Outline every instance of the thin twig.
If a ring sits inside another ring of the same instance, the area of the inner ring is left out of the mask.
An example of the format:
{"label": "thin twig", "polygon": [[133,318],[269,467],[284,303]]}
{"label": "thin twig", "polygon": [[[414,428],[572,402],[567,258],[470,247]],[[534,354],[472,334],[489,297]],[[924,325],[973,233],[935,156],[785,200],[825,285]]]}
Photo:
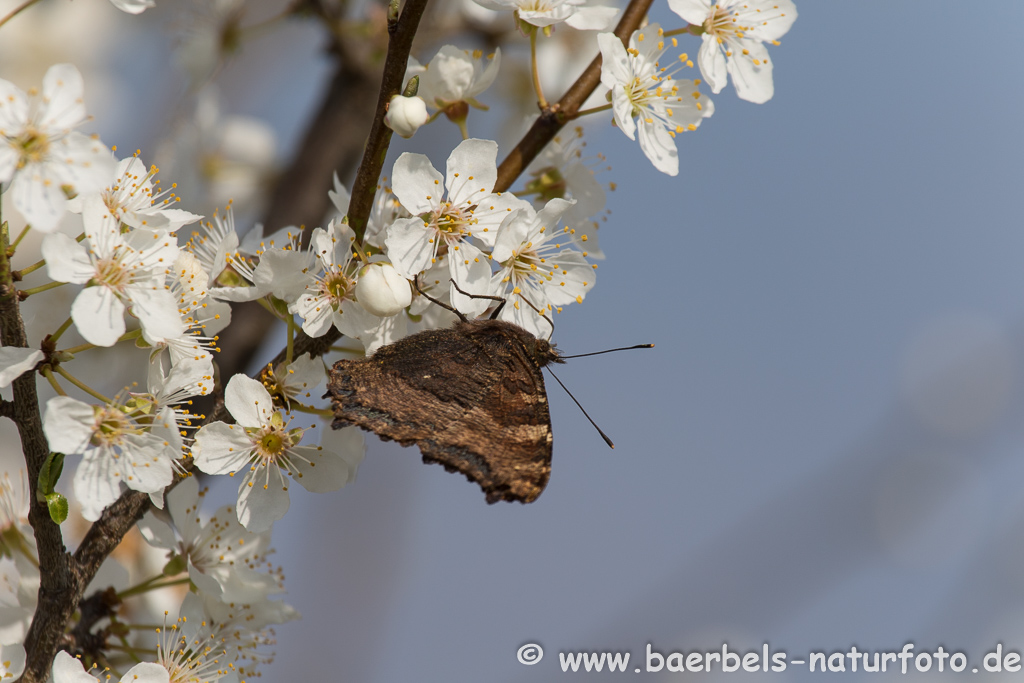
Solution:
{"label": "thin twig", "polygon": [[[558,102],[544,110],[524,137],[500,164],[494,192],[502,192],[508,190],[523,171],[574,115],[596,88],[600,81],[602,59],[599,54]],[[626,44],[630,36],[639,26],[654,0],[633,0],[627,7],[614,33]]]}
{"label": "thin twig", "polygon": [[349,224],[356,233],[357,241],[361,242],[373,204],[377,184],[382,171],[392,132],[384,123],[384,117],[392,97],[401,93],[411,48],[420,20],[427,5],[427,0],[407,0],[398,21],[388,27],[391,36],[373,121],[362,160],[353,183],[348,215]]}

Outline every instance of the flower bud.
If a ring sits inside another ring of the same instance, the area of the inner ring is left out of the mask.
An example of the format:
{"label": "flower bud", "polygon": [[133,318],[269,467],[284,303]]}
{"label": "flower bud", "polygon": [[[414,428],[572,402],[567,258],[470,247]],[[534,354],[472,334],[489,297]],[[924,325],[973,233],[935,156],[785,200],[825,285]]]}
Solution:
{"label": "flower bud", "polygon": [[360,272],[355,288],[356,300],[371,314],[381,317],[389,317],[395,315],[411,304],[412,293],[408,280],[400,276],[390,263],[376,262],[363,267]]}
{"label": "flower bud", "polygon": [[386,125],[403,138],[410,138],[420,126],[426,123],[429,117],[425,103],[419,96],[409,97],[397,95],[391,99],[385,118]]}

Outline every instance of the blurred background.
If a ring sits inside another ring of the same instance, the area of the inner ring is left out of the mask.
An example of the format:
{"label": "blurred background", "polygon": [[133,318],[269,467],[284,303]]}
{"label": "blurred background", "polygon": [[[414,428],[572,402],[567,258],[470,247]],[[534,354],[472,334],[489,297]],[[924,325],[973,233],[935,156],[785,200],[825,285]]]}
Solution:
{"label": "blurred background", "polygon": [[[739,101],[730,87],[713,98],[717,111],[694,133],[679,136],[680,175],[661,176],[603,112],[586,122],[585,141],[609,193],[597,287],[558,318],[555,340],[566,354],[655,341],[656,349],[570,361],[558,374],[617,445],[612,452],[555,382],[548,381],[555,444],[551,482],[537,503],[486,505],[479,487],[420,460],[419,453],[372,437],[356,482],[334,495],[293,494],[291,512],[275,528],[276,562],[284,566],[288,597],[304,620],[277,628],[277,660],[263,671],[266,680],[427,681],[541,681],[560,676],[559,651],[629,651],[639,667],[647,644],[662,653],[713,649],[786,651],[792,659],[813,651],[897,651],[910,641],[920,651],[964,651],[973,667],[997,645],[1024,652],[1024,279],[1022,77],[1018,61],[1024,4],[1013,2],[798,1],[799,19],[772,53],[776,97],[762,106]],[[104,0],[45,0],[2,29],[0,76],[29,88],[53,62],[73,61],[82,69],[95,132],[125,155],[140,147],[147,164],[159,151],[165,184],[177,179],[185,208],[208,214],[232,197],[244,223],[258,219],[273,174],[288,162],[329,80],[333,63],[316,24],[294,20],[254,32],[220,67],[200,60],[204,24],[192,15],[219,5],[162,1],[138,18],[122,14]],[[522,120],[507,98],[522,91],[510,48],[503,48],[503,72],[481,99],[493,110],[469,115],[472,135],[498,138],[503,159]],[[461,137],[443,117],[409,141],[394,140],[386,170],[402,150],[424,151],[439,168]],[[583,65],[597,52],[594,35],[559,26],[556,36]],[[284,5],[270,1],[246,3],[245,25],[275,16]],[[547,655],[536,666],[522,666],[515,653],[525,643],[541,644]],[[658,0],[650,16],[668,29],[683,23]],[[802,666],[782,673],[744,674],[782,681],[809,677]],[[251,367],[262,366],[282,345],[269,339]],[[544,73],[553,94],[576,74]],[[426,63],[440,45],[426,40],[413,53]],[[212,482],[217,501],[233,499],[235,487]],[[682,36],[680,47],[696,59],[698,39]],[[662,673],[642,675],[652,681],[699,675]],[[204,183],[202,169],[222,172],[220,183]],[[470,36],[452,41],[462,47],[482,46]],[[368,121],[351,134],[365,139]]]}

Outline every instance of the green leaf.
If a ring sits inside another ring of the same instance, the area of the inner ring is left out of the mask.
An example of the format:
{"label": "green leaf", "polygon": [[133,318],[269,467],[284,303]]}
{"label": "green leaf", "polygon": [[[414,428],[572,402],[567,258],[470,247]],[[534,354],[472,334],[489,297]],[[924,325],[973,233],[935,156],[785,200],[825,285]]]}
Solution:
{"label": "green leaf", "polygon": [[59,493],[54,492],[46,495],[46,502],[51,519],[58,525],[67,519],[69,508],[67,499]]}
{"label": "green leaf", "polygon": [[51,452],[42,466],[37,484],[37,494],[39,498],[45,499],[54,492],[55,486],[59,480],[63,469],[64,455],[61,453]]}

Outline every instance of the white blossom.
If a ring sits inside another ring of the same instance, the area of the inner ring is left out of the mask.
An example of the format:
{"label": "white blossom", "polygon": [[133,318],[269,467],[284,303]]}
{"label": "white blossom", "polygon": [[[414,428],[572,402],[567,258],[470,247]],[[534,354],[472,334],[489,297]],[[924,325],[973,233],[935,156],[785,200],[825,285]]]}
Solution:
{"label": "white blossom", "polygon": [[310,238],[310,250],[318,263],[316,269],[307,270],[302,293],[289,308],[290,312],[303,318],[302,330],[312,337],[323,336],[334,324],[342,333],[355,338],[370,326],[376,325],[376,321],[355,301],[355,291],[358,263],[354,258],[352,246],[356,239],[354,231],[345,223],[335,220],[329,224],[327,229],[316,228]]}
{"label": "white blossom", "polygon": [[[601,75],[602,84],[610,88],[615,124],[633,141],[638,130],[641,149],[658,170],[669,175],[678,175],[679,162],[674,138],[677,133],[696,129],[702,119],[711,116],[713,112],[712,102],[697,90],[697,82],[689,80],[673,80],[672,71],[661,67],[659,60],[667,49],[660,25],[653,23],[632,33],[627,50],[613,33],[600,33],[597,38],[603,59]],[[677,40],[671,38],[674,47]]]}
{"label": "white blossom", "polygon": [[83,517],[90,521],[96,521],[105,507],[117,500],[121,493],[120,484],[145,493],[156,493],[171,483],[173,476],[173,463],[181,454],[175,420],[171,408],[165,408],[155,415],[131,412],[116,404],[93,406],[67,396],[56,396],[48,400],[43,420],[43,429],[51,450],[69,455],[82,454],[82,460],[75,472],[73,486],[75,496],[81,505]]}
{"label": "white blossom", "polygon": [[561,219],[570,229],[570,233],[586,257],[597,259],[605,258],[598,241],[598,224],[594,217],[604,209],[606,200],[604,188],[595,177],[595,166],[605,159],[599,155],[588,160],[583,155],[582,129],[578,128],[569,140],[557,135],[542,151],[527,170],[533,179],[527,182],[526,191],[535,194],[539,200],[545,201],[556,198],[573,200],[574,204],[565,211]]}
{"label": "white blossom", "polygon": [[493,260],[501,264],[500,270],[494,275],[492,292],[508,301],[499,314],[499,319],[513,322],[540,338],[549,338],[552,332],[551,312],[561,312],[561,307],[573,303],[582,303],[584,296],[594,284],[596,276],[595,266],[589,264],[580,252],[573,248],[574,243],[567,229],[558,229],[558,219],[571,203],[561,199],[552,199],[540,212],[527,209],[516,211],[502,224],[492,255]]}
{"label": "white blossom", "polygon": [[192,450],[195,464],[200,470],[209,474],[241,474],[237,511],[238,520],[251,532],[264,531],[285,514],[289,506],[289,475],[311,492],[335,491],[350,481],[352,473],[342,456],[319,447],[299,445],[305,429],[289,427],[289,421],[276,409],[266,388],[259,382],[243,375],[235,375],[229,382],[225,392],[225,406],[237,423],[232,425],[216,422],[206,425],[197,432]]}
{"label": "white blossom", "polygon": [[[179,198],[171,191],[162,192],[153,180],[157,172],[156,166],[147,170],[143,162],[135,155],[119,162],[114,170],[114,181],[99,192],[104,204],[117,220],[133,228],[140,228],[161,232],[173,233],[183,226],[199,220],[203,217],[174,207]],[[69,210],[81,212],[83,196],[79,195],[69,203]]]}
{"label": "white blossom", "polygon": [[147,542],[156,547],[166,549],[185,562],[190,579],[200,592],[226,602],[256,602],[283,591],[280,577],[257,569],[265,563],[270,540],[269,531],[258,534],[245,530],[237,520],[233,506],[223,506],[204,524],[199,516],[199,507],[202,496],[195,478],[189,477],[176,486],[166,496],[167,514],[149,511],[139,523],[139,528]]}
{"label": "white blossom", "polygon": [[182,323],[182,333],[176,337],[155,338],[143,330],[144,339],[156,349],[168,348],[173,368],[188,361],[190,374],[194,375],[188,380],[182,379],[182,386],[193,380],[197,387],[196,395],[209,392],[211,379],[214,373],[212,351],[220,351],[216,345],[217,333],[230,323],[231,311],[229,304],[213,299],[210,289],[206,287],[209,277],[197,259],[190,251],[180,251],[175,262],[168,289],[176,300]]}
{"label": "white blossom", "polygon": [[172,236],[144,230],[133,230],[125,234],[120,231],[120,222],[112,216],[97,194],[85,199],[83,210],[85,238],[83,244],[62,233],[49,234],[44,238],[42,249],[50,278],[56,281],[90,285],[83,289],[72,305],[71,316],[86,341],[101,346],[112,346],[125,331],[124,313],[127,307],[137,318],[150,339],[177,338],[183,333],[184,327],[172,294],[164,286],[166,277],[177,256],[179,250]]}
{"label": "white blossom", "polygon": [[[497,145],[493,141],[470,139],[459,144],[449,157],[446,176],[442,177],[425,155],[404,152],[395,163],[393,177],[396,196],[413,217],[398,219],[388,228],[386,242],[388,256],[399,274],[409,280],[446,256],[451,277],[465,292],[482,295],[488,289],[491,272],[487,257],[469,238],[475,238],[487,246],[493,245],[497,229],[511,210],[529,205],[510,193],[492,194],[497,177],[496,159]],[[450,296],[454,306],[467,315],[476,315],[487,308],[489,301],[466,297],[453,288]]]}
{"label": "white blossom", "polygon": [[793,0],[669,0],[669,8],[700,31],[703,41],[698,56],[701,73],[715,94],[721,92],[730,76],[739,98],[755,103],[763,103],[771,99],[774,93],[773,66],[764,43],[769,42],[778,46],[778,41],[791,27],[798,15]]}
{"label": "white blossom", "polygon": [[66,187],[76,194],[100,190],[109,178],[114,164],[110,150],[99,141],[72,130],[87,120],[83,99],[83,81],[77,68],[69,64],[58,64],[51,67],[44,76],[42,93],[32,92],[27,94],[9,81],[0,79],[0,183],[10,182],[10,194],[13,204],[33,227],[44,232],[53,232],[67,207]]}
{"label": "white blossom", "polygon": [[495,10],[513,10],[521,21],[536,27],[542,28],[564,22],[577,30],[607,30],[618,13],[618,9],[612,7],[588,6],[585,0],[475,0],[481,6]]}
{"label": "white blossom", "polygon": [[279,397],[290,410],[290,402],[296,400],[307,405],[311,404],[313,397],[313,393],[325,378],[325,369],[322,360],[318,357],[313,357],[309,352],[295,359],[282,370],[280,365],[277,369],[269,365],[264,375],[264,383],[272,395]]}
{"label": "white blossom", "polygon": [[409,97],[401,95],[395,95],[390,101],[388,109],[384,119],[387,126],[400,136],[404,138],[411,138],[420,127],[427,123],[429,117],[424,100],[420,97],[416,96]]}
{"label": "white blossom", "polygon": [[409,281],[399,275],[392,265],[386,262],[374,262],[363,267],[360,272],[355,291],[357,299],[367,311],[376,316],[387,317],[396,315],[411,304],[412,293]]}
{"label": "white blossom", "polygon": [[417,94],[430,106],[442,110],[456,103],[463,102],[482,108],[475,98],[489,87],[495,80],[500,64],[501,52],[499,47],[484,63],[483,53],[479,50],[472,52],[460,49],[452,45],[444,45],[423,69]]}

